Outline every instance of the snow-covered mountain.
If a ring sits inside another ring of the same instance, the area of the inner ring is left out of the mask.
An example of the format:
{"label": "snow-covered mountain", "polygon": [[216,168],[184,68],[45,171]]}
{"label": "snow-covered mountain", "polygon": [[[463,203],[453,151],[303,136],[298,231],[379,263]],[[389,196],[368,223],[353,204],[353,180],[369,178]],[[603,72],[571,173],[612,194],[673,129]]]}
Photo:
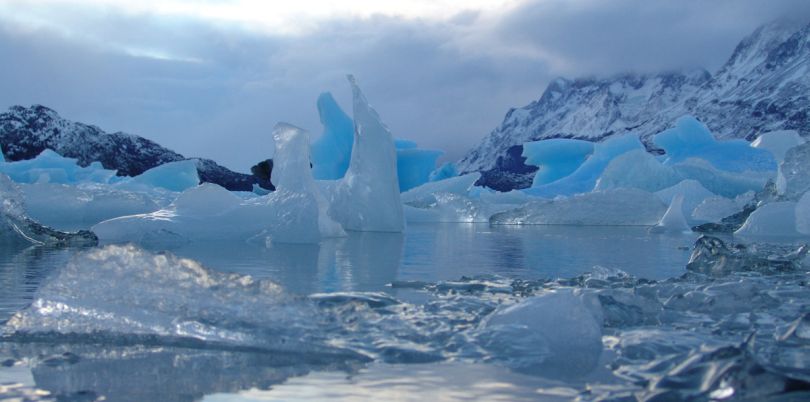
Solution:
{"label": "snow-covered mountain", "polygon": [[[62,118],[53,110],[40,105],[35,105],[28,108],[20,106],[12,106],[6,113],[0,113],[0,145],[7,160],[14,161],[34,158],[45,149],[51,149],[64,156],[78,159],[80,165],[85,166],[94,161],[99,161],[106,169],[116,169],[121,176],[135,176],[151,168],[165,163],[187,159],[182,155],[145,138],[125,133],[106,133],[98,127],[75,122]],[[251,191],[253,184],[258,182],[255,176],[233,172],[209,159],[197,159],[198,174],[202,182],[216,183],[230,190]]]}
{"label": "snow-covered mountain", "polygon": [[759,133],[780,129],[796,129],[803,137],[810,134],[810,25],[779,21],[761,27],[740,42],[727,62],[713,75],[704,70],[641,75],[627,74],[606,79],[584,78],[573,80],[558,78],[551,82],[540,98],[526,106],[508,111],[502,124],[466,155],[458,164],[461,172],[481,171],[482,177],[478,183],[500,190],[530,187],[536,167],[524,165],[521,155],[523,143],[548,138],[575,138],[598,141],[615,134],[634,131],[645,140],[670,126],[680,115],[691,114],[707,124],[717,137],[753,139]]}

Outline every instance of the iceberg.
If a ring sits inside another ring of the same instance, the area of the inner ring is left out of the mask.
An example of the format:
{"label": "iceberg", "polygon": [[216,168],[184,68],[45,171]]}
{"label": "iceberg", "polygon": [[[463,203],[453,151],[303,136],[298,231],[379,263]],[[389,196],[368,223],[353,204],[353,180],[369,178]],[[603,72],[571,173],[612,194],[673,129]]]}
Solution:
{"label": "iceberg", "polygon": [[796,209],[797,203],[789,201],[782,201],[768,203],[759,207],[751,213],[740,229],[734,232],[735,236],[758,239],[761,238],[793,238],[800,235],[797,229],[797,218]]}
{"label": "iceberg", "polygon": [[673,186],[654,193],[665,203],[672,204],[677,197],[681,197],[682,213],[690,223],[696,223],[691,218],[694,210],[706,199],[717,196],[705,188],[698,181],[692,180],[684,180]]}
{"label": "iceberg", "polygon": [[82,183],[74,185],[51,183],[19,184],[23,196],[27,213],[32,219],[59,230],[73,230],[90,227],[102,221],[122,216],[147,213],[157,211],[162,207],[156,201],[164,202],[163,198],[173,198],[168,194],[159,194],[154,191],[148,193],[127,191],[113,186],[96,183]]}
{"label": "iceberg", "polygon": [[777,181],[777,187],[778,193],[788,200],[796,201],[808,191],[810,191],[810,174],[808,174],[808,166],[810,166],[810,143],[805,143],[789,149],[785,154],[784,160],[779,168],[782,175],[781,182]]}
{"label": "iceberg", "polygon": [[181,192],[194,187],[200,184],[197,167],[197,161],[192,159],[165,163],[150,169],[137,176],[127,179],[122,180],[118,185],[124,188],[136,190],[148,190],[154,188],[160,188],[176,192]]}
{"label": "iceberg", "polygon": [[741,211],[743,206],[741,206],[734,200],[720,196],[715,196],[704,199],[693,211],[691,217],[693,221],[702,223],[711,222],[720,222],[722,219]]}
{"label": "iceberg", "polygon": [[441,151],[412,148],[406,149],[397,149],[397,162],[398,182],[400,191],[406,191],[430,181],[430,176],[435,169],[437,160],[444,153]]}
{"label": "iceberg", "polygon": [[644,149],[637,149],[625,153],[615,158],[609,163],[596,183],[595,190],[605,190],[617,188],[635,188],[647,191],[654,192],[670,187],[682,180],[681,176],[670,167],[664,165]]}
{"label": "iceberg", "polygon": [[403,232],[405,222],[398,182],[396,152],[393,137],[376,112],[369,104],[352,75],[348,79],[352,87],[355,128],[355,134],[350,163],[345,176],[336,186],[331,201],[330,216],[342,225],[345,230],[364,231]]}
{"label": "iceberg", "polygon": [[439,181],[450,178],[455,177],[459,175],[457,168],[455,164],[451,162],[446,162],[434,171],[430,173],[428,181],[432,182]]}
{"label": "iceberg", "polygon": [[617,189],[580,194],[569,197],[560,197],[550,200],[541,200],[530,202],[523,206],[503,212],[494,214],[490,219],[491,224],[536,224],[559,225],[604,226],[652,226],[657,224],[668,208],[655,194],[641,190],[621,188]]}
{"label": "iceberg", "polygon": [[82,182],[108,183],[116,179],[116,170],[105,170],[99,162],[94,162],[86,167],[79,166],[76,159],[63,157],[50,149],[46,149],[33,159],[13,162],[0,162],[0,173],[4,173],[17,183],[60,183],[64,184]]}
{"label": "iceberg", "polygon": [[610,162],[615,158],[630,151],[644,148],[636,134],[626,134],[612,137],[601,143],[596,143],[592,154],[571,174],[553,182],[523,190],[528,194],[547,198],[551,198],[561,195],[565,196],[593,191],[597,181]]}
{"label": "iceberg", "polygon": [[35,244],[79,246],[88,246],[97,244],[98,239],[93,233],[83,230],[76,232],[62,232],[41,224],[27,216],[25,203],[19,187],[7,175],[0,173],[0,233],[4,239],[9,239],[13,241],[20,240]]}
{"label": "iceberg", "polygon": [[796,228],[798,232],[804,235],[810,235],[810,192],[807,192],[802,196],[796,204],[795,210],[796,220]]}
{"label": "iceberg", "polygon": [[550,139],[524,143],[522,156],[526,158],[525,164],[537,166],[538,170],[533,180],[532,187],[538,187],[555,181],[569,175],[579,168],[594,151],[594,142],[572,139]]}
{"label": "iceberg", "polygon": [[673,197],[667,210],[657,225],[653,227],[653,232],[691,232],[691,228],[686,219],[683,212],[684,208],[683,204],[684,200],[684,194],[678,194]]}
{"label": "iceberg", "polygon": [[781,164],[784,160],[788,150],[806,142],[795,130],[781,130],[764,133],[757,137],[750,145],[755,148],[769,151],[773,156],[777,163]]}
{"label": "iceberg", "polygon": [[331,93],[326,92],[321,94],[316,102],[321,122],[324,127],[324,131],[321,136],[314,141],[311,146],[312,162],[312,174],[316,180],[334,180],[342,178],[348,169],[354,140],[354,124],[350,117],[340,108]]}
{"label": "iceberg", "polygon": [[772,172],[762,172],[750,171],[743,173],[731,172],[720,170],[712,165],[709,161],[697,158],[691,158],[672,166],[673,170],[684,179],[690,179],[700,182],[703,187],[715,194],[729,198],[733,198],[745,193],[752,191],[756,192],[762,189],[768,181],[773,178]]}
{"label": "iceberg", "polygon": [[427,183],[402,193],[400,197],[403,203],[424,202],[431,202],[433,194],[440,193],[447,193],[461,195],[468,195],[475,183],[481,176],[479,172],[475,172],[440,181]]}
{"label": "iceberg", "polygon": [[210,240],[256,240],[281,243],[318,243],[322,238],[344,235],[342,228],[328,216],[328,204],[313,178],[309,166],[309,145],[306,132],[288,124],[280,123],[274,129],[275,149],[273,177],[277,190],[269,195],[243,199],[216,184],[206,183],[186,190],[168,207],[152,213],[121,217],[101,222],[91,228],[103,242],[117,242],[162,243],[169,241]]}
{"label": "iceberg", "polygon": [[707,161],[720,170],[740,173],[748,171],[766,172],[775,172],[777,168],[776,159],[769,151],[752,147],[746,140],[735,140],[717,141],[705,125],[693,117],[686,115],[676,121],[675,127],[664,131],[654,136],[653,143],[666,151],[664,164],[673,165],[691,158],[699,158]]}
{"label": "iceberg", "polygon": [[457,223],[488,223],[491,215],[508,209],[514,206],[499,206],[457,194],[440,192],[431,194],[431,201],[406,203],[404,209],[406,220],[410,223],[425,223],[434,222]]}

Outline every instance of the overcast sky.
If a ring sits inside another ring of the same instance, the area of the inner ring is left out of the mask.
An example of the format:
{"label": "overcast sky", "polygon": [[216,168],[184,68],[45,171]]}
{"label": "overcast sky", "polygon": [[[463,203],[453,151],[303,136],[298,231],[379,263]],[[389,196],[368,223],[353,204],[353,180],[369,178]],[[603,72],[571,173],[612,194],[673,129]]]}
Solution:
{"label": "overcast sky", "polygon": [[0,0],[0,106],[42,104],[53,108],[65,117],[99,126],[106,131],[123,131],[147,137],[188,156],[210,157],[235,170],[245,171],[255,162],[272,155],[271,127],[280,120],[306,128],[315,136],[321,133],[315,102],[319,93],[330,90],[347,113],[352,114],[345,74],[354,73],[367,97],[397,137],[415,140],[423,147],[446,150],[446,159],[456,160],[499,124],[508,108],[522,106],[539,97],[548,82],[555,77],[606,76],[628,71],[645,72],[701,67],[712,71],[725,61],[739,40],[761,24],[785,15],[810,16],[810,1],[798,0],[655,0],[471,0],[351,1],[295,0],[291,6],[264,0]]}

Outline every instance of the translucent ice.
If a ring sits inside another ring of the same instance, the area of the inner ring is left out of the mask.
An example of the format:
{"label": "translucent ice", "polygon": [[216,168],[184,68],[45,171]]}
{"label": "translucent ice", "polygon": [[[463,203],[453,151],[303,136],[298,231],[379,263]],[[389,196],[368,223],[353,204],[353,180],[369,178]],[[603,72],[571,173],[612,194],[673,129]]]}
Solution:
{"label": "translucent ice", "polygon": [[150,169],[128,180],[122,181],[119,185],[129,189],[147,189],[157,187],[177,192],[181,192],[196,186],[200,183],[197,168],[197,160],[183,160],[163,164]]}
{"label": "translucent ice", "polygon": [[549,198],[561,195],[570,195],[588,192],[593,190],[599,177],[611,161],[618,156],[630,151],[643,148],[638,136],[633,134],[626,134],[612,137],[601,143],[595,144],[593,153],[571,174],[553,182],[524,190],[528,194]]}
{"label": "translucent ice", "polygon": [[602,351],[602,313],[599,301],[592,295],[582,294],[572,289],[562,289],[529,298],[511,306],[500,308],[486,318],[480,336],[483,347],[494,352],[496,361],[500,361],[516,371],[555,378],[576,378],[591,371],[597,364]]}
{"label": "translucent ice", "polygon": [[324,237],[338,236],[343,234],[342,228],[327,215],[328,205],[311,175],[309,167],[309,147],[306,133],[302,130],[280,122],[274,130],[275,145],[273,180],[276,184],[276,191],[266,196],[243,199],[216,185],[208,183],[186,190],[167,208],[148,214],[129,216],[104,221],[92,228],[104,242],[153,242],[199,240],[246,240],[255,239],[283,243],[315,243]]}
{"label": "translucent ice", "polygon": [[355,134],[350,165],[344,178],[338,183],[332,196],[330,215],[347,230],[401,232],[404,228],[404,218],[398,183],[396,151],[392,135],[383,123],[375,110],[371,107],[352,76],[348,76],[353,92]]}
{"label": "translucent ice", "polygon": [[93,183],[83,183],[72,185],[49,183],[20,184],[25,201],[26,209],[29,216],[39,222],[60,230],[74,230],[82,228],[88,228],[102,221],[122,216],[154,212],[161,208],[156,201],[162,196],[170,196],[163,194],[126,191],[115,186]]}
{"label": "translucent ice", "polygon": [[604,191],[598,191],[567,197],[561,197],[550,200],[533,201],[521,207],[493,215],[489,221],[494,224],[550,224],[596,226],[620,226],[624,225],[639,226],[649,226],[656,225],[668,207],[657,196],[652,193],[636,189],[615,189]]}
{"label": "translucent ice", "polygon": [[782,202],[774,202],[768,203],[757,208],[748,218],[740,229],[735,232],[735,235],[748,238],[789,237],[795,237],[799,235],[796,229],[796,202],[784,201]]}
{"label": "translucent ice", "polygon": [[449,178],[458,176],[458,171],[454,163],[450,162],[446,162],[434,171],[430,173],[429,180],[430,182],[443,180]]}
{"label": "translucent ice", "polygon": [[325,129],[322,135],[314,141],[311,146],[313,175],[316,180],[334,180],[342,178],[349,166],[354,136],[354,124],[350,117],[343,112],[331,94],[327,92],[320,95],[318,99],[317,104],[320,120]]}
{"label": "translucent ice", "polygon": [[462,195],[467,195],[481,175],[477,172],[464,175],[459,176],[436,182],[426,183],[420,186],[405,192],[401,194],[401,198],[402,202],[407,203],[425,201],[431,201],[434,193],[448,193]]}
{"label": "translucent ice", "polygon": [[706,160],[719,169],[734,172],[757,171],[777,171],[777,162],[771,153],[763,149],[752,148],[746,140],[735,140],[717,141],[705,125],[693,117],[687,115],[678,119],[674,128],[666,130],[654,136],[653,142],[666,151],[665,164],[675,164],[691,158],[698,158]]}
{"label": "translucent ice", "polygon": [[441,151],[412,148],[406,149],[397,149],[397,167],[399,187],[400,191],[406,191],[430,181],[430,175],[435,170],[437,160],[444,153]]}
{"label": "translucent ice", "polygon": [[636,188],[652,192],[658,191],[674,185],[680,181],[681,177],[670,166],[665,166],[644,149],[636,149],[623,154],[610,161],[598,180],[595,189],[602,190],[617,188]]}
{"label": "translucent ice", "polygon": [[805,143],[788,150],[785,155],[785,159],[780,168],[783,178],[781,186],[777,182],[777,187],[781,187],[779,192],[787,199],[794,201],[810,190],[810,174],[808,174],[808,166],[810,166],[810,143]]}
{"label": "translucent ice", "polygon": [[716,195],[706,189],[698,182],[694,180],[683,180],[677,184],[655,193],[663,202],[671,204],[676,197],[682,197],[681,203],[682,205],[682,212],[689,222],[694,223],[691,219],[692,214],[696,207],[702,203],[707,198],[715,197]]}
{"label": "translucent ice", "polygon": [[524,143],[522,156],[526,158],[525,164],[537,166],[538,170],[533,180],[532,187],[537,187],[560,179],[574,172],[594,151],[594,142],[571,139],[549,139],[540,141]]}
{"label": "translucent ice", "polygon": [[796,204],[795,212],[796,218],[796,228],[798,232],[804,235],[810,235],[810,192],[807,192],[802,196]]}
{"label": "translucent ice", "polygon": [[34,159],[0,163],[0,172],[4,173],[17,183],[70,183],[85,182],[108,183],[115,177],[116,170],[105,170],[99,162],[95,162],[86,167],[79,166],[76,159],[64,157],[47,148]]}
{"label": "translucent ice", "polygon": [[714,193],[725,197],[732,198],[750,191],[758,191],[762,189],[769,180],[773,178],[772,172],[762,172],[750,171],[742,173],[724,171],[715,167],[706,160],[697,158],[691,158],[672,166],[676,173],[680,175],[683,179],[691,179],[700,182],[702,186]]}
{"label": "translucent ice", "polygon": [[690,232],[691,230],[684,215],[684,194],[678,194],[673,197],[669,206],[663,217],[653,229],[657,232]]}
{"label": "translucent ice", "polygon": [[788,150],[806,142],[795,130],[781,130],[779,131],[767,132],[757,137],[750,145],[755,148],[766,150],[770,152],[778,163],[782,163]]}

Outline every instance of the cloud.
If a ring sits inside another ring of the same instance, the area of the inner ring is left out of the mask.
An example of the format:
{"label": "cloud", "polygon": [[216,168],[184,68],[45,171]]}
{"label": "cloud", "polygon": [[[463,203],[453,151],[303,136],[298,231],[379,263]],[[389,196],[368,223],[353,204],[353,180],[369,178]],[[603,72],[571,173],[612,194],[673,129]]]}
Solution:
{"label": "cloud", "polygon": [[797,1],[677,1],[648,2],[624,0],[605,2],[593,0],[501,2],[495,7],[477,2],[459,8],[446,1],[431,9],[430,2],[402,3],[388,10],[350,8],[350,12],[306,17],[291,11],[285,20],[289,25],[301,20],[306,29],[264,29],[260,18],[236,17],[262,2],[232,0],[204,2],[212,10],[236,4],[248,7],[220,18],[185,12],[180,1],[157,2],[169,8],[130,7],[117,0],[50,2],[11,2],[0,5],[0,58],[6,63],[0,81],[0,106],[39,103],[51,106],[68,118],[96,124],[109,131],[121,130],[146,136],[189,156],[211,157],[241,171],[273,152],[269,133],[275,121],[286,121],[307,128],[316,136],[321,130],[314,102],[321,91],[332,91],[348,113],[351,105],[344,74],[355,73],[368,97],[396,136],[415,140],[424,146],[445,149],[450,160],[459,157],[498,124],[509,107],[520,106],[540,96],[547,82],[558,75],[607,75],[627,70],[646,71],[702,66],[716,68],[731,52],[735,44],[758,25],[788,11],[802,15],[808,7]]}

